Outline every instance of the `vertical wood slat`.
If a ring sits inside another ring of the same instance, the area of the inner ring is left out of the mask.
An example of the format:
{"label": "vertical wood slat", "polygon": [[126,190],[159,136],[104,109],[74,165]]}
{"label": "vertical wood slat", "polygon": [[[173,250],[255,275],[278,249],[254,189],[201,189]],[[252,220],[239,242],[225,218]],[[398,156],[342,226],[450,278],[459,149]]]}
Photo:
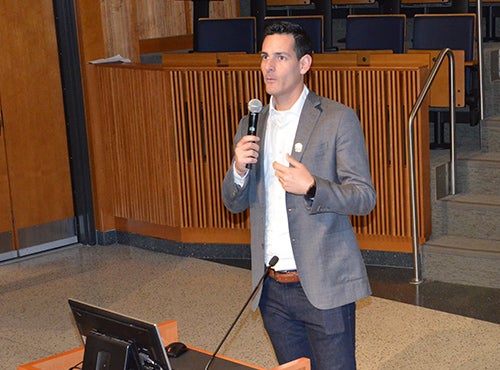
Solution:
{"label": "vertical wood slat", "polygon": [[[247,112],[246,103],[254,97],[268,103],[259,68],[209,67],[198,66],[186,68],[127,68],[99,67],[102,81],[103,119],[109,138],[115,138],[110,147],[114,184],[116,195],[115,216],[160,225],[175,226],[181,229],[198,231],[202,243],[204,233],[211,233],[215,230],[248,232],[249,224],[247,213],[232,215],[224,208],[220,195],[222,179],[231,162],[233,139],[239,121]],[[387,250],[387,242],[399,243],[397,250],[411,251],[410,201],[408,187],[409,172],[405,138],[406,117],[422,84],[421,71],[417,68],[398,69],[355,67],[317,68],[312,70],[306,80],[311,89],[327,97],[351,106],[358,113],[365,136],[374,185],[377,192],[377,206],[369,216],[351,218],[363,248]],[[423,112],[418,117],[418,154],[423,160],[419,162],[419,206],[421,218],[421,240],[430,234],[430,202],[428,198],[427,128],[419,124],[426,116]],[[170,147],[163,144],[168,140],[172,141]],[[221,238],[219,243],[232,243]]]}
{"label": "vertical wood slat", "polygon": [[[183,120],[175,121],[177,132],[184,132],[186,123],[189,127],[189,131],[195,138],[188,138],[195,153],[189,161],[180,157],[180,167],[188,166],[192,169],[200,168],[198,172],[194,170],[184,176],[180,185],[182,197],[189,206],[183,209],[182,227],[235,228],[248,228],[247,214],[237,215],[230,215],[224,207],[220,197],[222,180],[231,160],[233,134],[242,115],[246,114],[246,108],[241,105],[241,101],[248,101],[253,97],[263,95],[263,90],[257,92],[253,83],[256,76],[255,72],[235,71],[223,71],[201,70],[194,73],[190,71],[170,71],[172,78],[184,81],[192,87],[186,94],[177,94],[174,98],[174,106],[183,106],[188,105],[193,112],[192,120],[188,121]],[[185,138],[179,136],[178,140],[181,146]],[[184,156],[191,157],[190,153],[184,153]],[[240,86],[242,89],[235,89],[234,86]],[[193,188],[193,184],[200,185]],[[260,84],[261,90],[264,85]]]}
{"label": "vertical wood slat", "polygon": [[[366,139],[373,179],[378,195],[378,205],[369,216],[353,217],[353,226],[358,234],[410,238],[411,232],[409,218],[409,195],[405,189],[408,187],[408,170],[404,138],[405,132],[404,127],[408,108],[416,99],[416,94],[411,91],[406,95],[406,90],[418,85],[414,75],[418,73],[417,69],[410,71],[366,70],[356,69],[348,70],[313,70],[309,76],[311,88],[321,94],[351,106],[359,113]],[[232,98],[232,104],[236,105],[240,102],[245,102],[259,94],[261,98],[266,96],[261,90],[255,90],[250,86],[260,80],[260,76],[252,74],[251,71],[199,71],[202,79],[207,79],[206,90],[210,84],[217,86],[215,94]],[[236,79],[234,85],[224,90],[215,81],[228,73],[234,74]],[[220,182],[229,162],[227,157],[221,169],[212,171],[219,171],[221,177],[210,178]],[[195,209],[205,206],[219,197],[215,196],[201,201]],[[214,212],[224,212],[219,203],[211,203],[210,210]],[[232,118],[236,123],[245,114],[244,109]],[[208,227],[225,227],[225,224],[215,224]],[[224,107],[218,106],[219,111],[225,111]],[[218,186],[209,189],[220,191]],[[237,127],[233,126],[233,134]],[[211,102],[207,100],[205,106]],[[219,219],[214,215],[213,219]],[[227,134],[224,139],[228,139]]]}
{"label": "vertical wood slat", "polygon": [[167,91],[168,85],[160,72],[152,70],[142,70],[139,74],[134,69],[106,67],[100,67],[95,69],[100,85],[100,124],[105,127],[105,134],[108,141],[107,158],[111,172],[110,185],[113,189],[114,199],[114,216],[129,219],[157,224],[176,226],[178,216],[176,196],[178,185],[174,180],[180,176],[169,171],[171,161],[175,161],[174,152],[169,150],[170,142],[169,138],[173,133],[167,121],[168,110],[165,96],[170,95]]}

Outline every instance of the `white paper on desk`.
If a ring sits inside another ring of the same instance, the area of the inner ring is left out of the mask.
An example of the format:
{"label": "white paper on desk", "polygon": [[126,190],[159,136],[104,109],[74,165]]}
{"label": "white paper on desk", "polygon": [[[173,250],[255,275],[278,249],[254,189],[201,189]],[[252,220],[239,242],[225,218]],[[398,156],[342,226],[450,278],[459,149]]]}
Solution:
{"label": "white paper on desk", "polygon": [[116,55],[111,57],[100,59],[95,60],[88,62],[91,64],[98,64],[117,63],[131,63],[131,60],[127,58],[122,57],[122,56],[118,54]]}

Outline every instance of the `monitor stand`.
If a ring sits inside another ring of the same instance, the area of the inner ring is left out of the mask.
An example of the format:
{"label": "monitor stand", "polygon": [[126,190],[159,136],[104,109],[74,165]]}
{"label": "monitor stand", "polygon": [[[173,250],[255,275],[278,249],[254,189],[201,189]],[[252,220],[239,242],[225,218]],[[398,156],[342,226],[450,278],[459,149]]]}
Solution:
{"label": "monitor stand", "polygon": [[141,369],[138,352],[134,345],[128,342],[93,333],[90,333],[86,339],[83,364],[82,370],[118,370]]}

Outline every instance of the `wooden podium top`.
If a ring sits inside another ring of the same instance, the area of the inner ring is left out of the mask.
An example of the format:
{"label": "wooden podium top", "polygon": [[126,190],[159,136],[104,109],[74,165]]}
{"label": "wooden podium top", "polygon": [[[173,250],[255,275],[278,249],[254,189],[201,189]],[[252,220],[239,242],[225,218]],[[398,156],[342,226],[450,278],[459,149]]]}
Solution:
{"label": "wooden podium top", "polygon": [[[84,351],[84,346],[78,348],[26,364],[18,366],[17,370],[66,370],[80,363],[83,359]],[[172,364],[176,370],[195,370],[199,367],[202,370],[210,358],[211,353],[203,350],[187,346],[191,349],[183,355],[176,359],[170,359]],[[218,366],[218,360],[215,360],[210,368],[214,370],[221,369],[234,370],[253,369],[266,370],[266,369],[223,356],[217,355],[216,358],[222,360]],[[178,341],[178,336],[177,321],[171,320],[160,324],[158,326],[164,344]],[[310,370],[310,363],[309,359],[302,358],[274,368],[271,370]]]}

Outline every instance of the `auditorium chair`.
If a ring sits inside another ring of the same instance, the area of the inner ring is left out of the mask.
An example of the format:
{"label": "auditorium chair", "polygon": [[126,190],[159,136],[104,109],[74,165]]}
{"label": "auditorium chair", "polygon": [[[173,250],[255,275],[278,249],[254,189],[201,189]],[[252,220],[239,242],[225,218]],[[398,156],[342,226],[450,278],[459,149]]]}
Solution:
{"label": "auditorium chair", "polygon": [[414,14],[423,13],[427,14],[432,13],[437,13],[450,12],[452,0],[401,0],[401,8],[405,11],[411,12]]}
{"label": "auditorium chair", "polygon": [[309,36],[313,44],[313,48],[315,53],[323,53],[324,49],[324,31],[323,16],[319,15],[312,15],[308,16],[277,16],[265,17],[264,22],[265,26],[275,22],[281,21],[285,21],[298,24],[302,26],[305,31]]}
{"label": "auditorium chair", "polygon": [[[475,14],[469,13],[455,13],[451,14],[416,14],[414,17],[412,49],[419,50],[442,50],[446,48],[453,50],[464,50],[465,80],[465,109],[462,109],[461,113],[465,113],[466,122],[475,125],[479,122],[479,113],[478,102],[479,98],[478,77],[478,69],[476,57],[477,52],[476,41],[476,18]],[[443,120],[448,117],[442,117],[442,107],[431,107],[431,122],[435,123],[435,141],[430,147],[437,148],[446,148],[450,145],[443,142],[444,131]],[[457,110],[457,123],[459,115]]]}
{"label": "auditorium chair", "polygon": [[194,52],[243,52],[252,54],[256,52],[256,21],[255,17],[236,17],[234,18],[200,18],[197,22],[197,37],[195,37],[196,42],[194,48]]}
{"label": "auditorium chair", "polygon": [[346,44],[346,50],[389,50],[395,53],[405,53],[406,25],[406,16],[403,14],[382,14],[380,15],[349,15],[346,20],[346,36],[345,40]]}

